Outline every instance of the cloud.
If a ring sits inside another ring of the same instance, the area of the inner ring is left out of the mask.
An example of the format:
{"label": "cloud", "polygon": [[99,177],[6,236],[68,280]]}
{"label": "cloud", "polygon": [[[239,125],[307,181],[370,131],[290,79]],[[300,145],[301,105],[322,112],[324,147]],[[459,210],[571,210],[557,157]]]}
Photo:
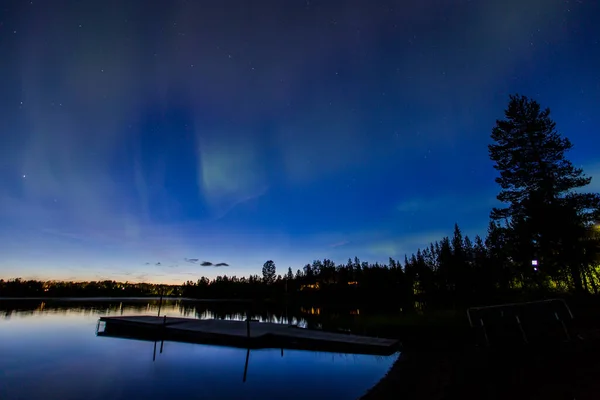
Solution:
{"label": "cloud", "polygon": [[159,266],[162,264],[159,262],[158,262],[154,265]]}
{"label": "cloud", "polygon": [[[199,265],[203,267],[212,267],[210,266],[217,267],[224,267],[229,266],[229,264],[221,262],[222,263],[215,263],[208,261],[204,261],[199,264]],[[198,259],[186,259],[186,261],[193,263],[197,263],[198,261]]]}

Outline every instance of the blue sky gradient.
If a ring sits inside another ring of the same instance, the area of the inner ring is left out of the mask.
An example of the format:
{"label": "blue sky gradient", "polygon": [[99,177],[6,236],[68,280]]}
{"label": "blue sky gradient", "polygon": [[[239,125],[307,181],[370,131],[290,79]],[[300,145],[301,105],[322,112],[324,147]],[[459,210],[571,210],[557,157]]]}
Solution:
{"label": "blue sky gradient", "polygon": [[[60,7],[42,2],[3,1],[0,27],[0,162],[0,276],[46,279],[108,279],[157,282],[180,282],[202,276],[259,274],[263,261],[274,259],[279,272],[325,257],[341,263],[351,257],[386,262],[389,256],[399,258],[451,232],[456,221],[468,235],[484,234],[497,189],[486,149],[495,120],[502,117],[510,93],[522,93],[551,108],[559,130],[576,144],[569,157],[595,179],[589,189],[600,192],[600,114],[600,3],[593,1],[521,0],[499,1],[263,1],[255,3],[227,0],[212,1],[94,2],[62,1]],[[228,263],[228,267],[202,267],[185,259]]]}

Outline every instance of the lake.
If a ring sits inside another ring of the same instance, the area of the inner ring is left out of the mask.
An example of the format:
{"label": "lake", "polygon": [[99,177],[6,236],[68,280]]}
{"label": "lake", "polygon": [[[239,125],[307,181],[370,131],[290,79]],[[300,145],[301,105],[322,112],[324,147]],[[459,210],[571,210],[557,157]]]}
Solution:
{"label": "lake", "polygon": [[[161,303],[153,299],[125,300],[57,300],[0,301],[0,400],[97,399],[212,399],[357,399],[384,376],[399,355],[375,356],[274,349],[250,350],[246,369],[247,349],[172,342],[165,342],[160,353],[161,343],[96,336],[98,317],[110,315],[157,315],[161,306],[160,315],[202,318],[245,319],[244,305],[170,300]],[[311,325],[301,314],[273,313],[264,310],[252,317],[265,321]]]}

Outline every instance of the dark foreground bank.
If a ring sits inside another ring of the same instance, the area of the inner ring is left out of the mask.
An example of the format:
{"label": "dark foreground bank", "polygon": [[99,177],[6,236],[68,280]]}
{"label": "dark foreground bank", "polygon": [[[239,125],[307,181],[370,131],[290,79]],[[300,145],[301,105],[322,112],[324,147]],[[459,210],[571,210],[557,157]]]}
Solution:
{"label": "dark foreground bank", "polygon": [[402,354],[383,379],[362,397],[363,400],[398,399],[396,398],[425,400],[460,399],[523,399],[568,400],[597,399],[600,391],[600,317],[595,303],[578,309],[579,318],[575,319],[571,340],[545,344],[535,343],[505,346],[476,346],[468,330],[452,328],[423,330],[422,335],[411,334]]}
{"label": "dark foreground bank", "polygon": [[395,364],[384,378],[361,399],[366,400],[393,399],[397,398],[430,400],[437,399],[565,399],[597,399],[600,392],[600,352],[597,344],[579,342],[558,348],[514,349],[510,351],[488,351],[481,349],[471,349],[467,351],[449,351],[405,353]]}

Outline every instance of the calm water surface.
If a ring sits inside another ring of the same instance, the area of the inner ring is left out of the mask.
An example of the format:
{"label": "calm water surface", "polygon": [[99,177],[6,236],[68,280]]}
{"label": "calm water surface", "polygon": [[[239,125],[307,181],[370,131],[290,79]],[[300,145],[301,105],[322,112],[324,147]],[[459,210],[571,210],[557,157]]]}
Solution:
{"label": "calm water surface", "polygon": [[[356,399],[380,380],[396,359],[397,355],[387,357],[285,350],[282,357],[280,349],[250,351],[246,380],[243,380],[247,350],[243,349],[171,342],[165,342],[161,354],[159,342],[154,362],[154,342],[149,342],[96,336],[96,324],[101,315],[157,315],[158,303],[149,301],[50,302],[4,302],[0,299],[0,400],[71,399],[162,399],[171,398],[200,399]],[[178,302],[162,304],[160,315],[203,318],[221,318],[244,319],[243,312],[219,309],[218,305]],[[263,313],[258,319],[285,322],[285,317]],[[290,322],[305,324],[301,318],[290,318]]]}

